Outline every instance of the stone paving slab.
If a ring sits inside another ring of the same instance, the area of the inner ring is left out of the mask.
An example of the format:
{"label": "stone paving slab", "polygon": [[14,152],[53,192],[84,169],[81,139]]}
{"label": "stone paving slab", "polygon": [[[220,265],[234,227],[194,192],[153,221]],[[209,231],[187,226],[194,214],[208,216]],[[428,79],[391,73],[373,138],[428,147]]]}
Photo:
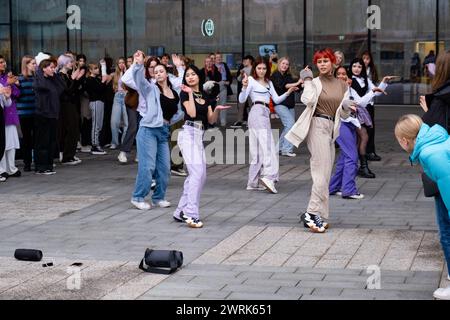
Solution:
{"label": "stone paving slab", "polygon": [[[279,299],[287,300],[310,299],[431,299],[434,289],[448,284],[434,216],[433,200],[423,197],[419,167],[411,167],[406,154],[401,151],[393,137],[393,129],[396,119],[402,114],[416,112],[420,109],[388,107],[378,113],[377,149],[384,160],[369,165],[378,177],[374,180],[357,179],[358,188],[367,196],[363,201],[348,201],[335,196],[330,199],[332,229],[324,235],[312,234],[299,223],[299,216],[306,209],[311,189],[311,176],[309,170],[309,155],[304,145],[297,151],[298,158],[280,158],[280,173],[279,194],[273,195],[263,192],[249,192],[245,190],[248,169],[246,165],[208,165],[208,180],[201,199],[201,212],[206,228],[194,231],[172,220],[173,208],[139,212],[129,202],[138,166],[134,162],[124,166],[117,163],[117,151],[101,157],[81,154],[83,165],[76,167],[56,167],[57,174],[51,178],[25,173],[21,179],[11,179],[0,187],[0,299],[99,299],[112,300],[135,299]],[[146,248],[182,250],[185,258],[184,268],[172,276],[145,274],[137,268]],[[45,261],[54,260],[55,268],[42,268],[42,263],[33,264],[16,261],[12,258],[15,248],[43,249]],[[82,262],[82,289],[67,290],[68,268],[73,262]],[[172,177],[166,198],[175,206],[182,192],[184,178]],[[368,290],[368,266],[379,266],[381,274],[381,290]]]}

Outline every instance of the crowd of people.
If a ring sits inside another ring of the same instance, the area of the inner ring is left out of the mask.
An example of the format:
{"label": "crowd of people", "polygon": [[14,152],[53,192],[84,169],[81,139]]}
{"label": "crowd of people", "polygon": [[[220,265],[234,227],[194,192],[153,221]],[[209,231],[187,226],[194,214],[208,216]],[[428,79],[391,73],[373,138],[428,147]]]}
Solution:
{"label": "crowd of people", "polygon": [[[205,131],[216,126],[227,126],[228,97],[233,94],[232,87],[233,77],[220,52],[207,55],[202,70],[194,65],[190,58],[178,55],[148,56],[138,50],[132,57],[117,59],[115,66],[111,57],[88,65],[86,55],[67,52],[57,57],[47,53],[23,57],[20,76],[8,71],[5,58],[0,56],[0,103],[3,110],[0,114],[0,183],[23,175],[16,165],[16,149],[24,163],[23,170],[41,175],[55,175],[54,159],[58,159],[62,165],[75,166],[83,162],[75,155],[80,151],[101,156],[109,150],[119,150],[117,161],[123,164],[128,162],[135,144],[138,171],[131,204],[141,211],[158,207],[167,208],[173,205],[165,198],[171,173],[186,177],[183,192],[173,216],[175,220],[192,228],[202,228],[204,224],[200,215],[200,198],[207,178],[206,159],[203,138]],[[310,167],[313,184],[309,204],[300,222],[314,233],[325,233],[330,227],[328,220],[330,215],[329,198],[336,195],[349,200],[361,200],[365,197],[357,190],[356,177],[373,179],[377,176],[369,169],[369,161],[382,161],[375,148],[375,97],[384,94],[395,76],[385,76],[380,82],[372,54],[367,51],[346,65],[343,53],[326,48],[316,51],[313,62],[319,73],[315,78],[311,66],[306,66],[297,78],[291,71],[289,58],[245,56],[236,76],[238,91],[237,118],[230,128],[249,127],[250,163],[247,190],[276,194],[279,181],[279,156],[297,157],[293,150],[305,141],[311,155]],[[420,162],[424,169],[424,186],[435,199],[442,246],[449,266],[450,260],[450,149],[448,133],[450,126],[450,51],[435,59],[436,70],[433,80],[433,93],[420,99],[420,104],[425,112],[423,119],[412,115],[402,116],[397,125],[395,134],[401,146],[410,153],[412,162]],[[280,119],[283,125],[279,146],[275,143],[271,123],[273,113]],[[301,101],[307,108],[296,120],[296,93],[301,93]],[[450,292],[448,288],[438,290],[434,295],[440,298],[449,298]],[[341,151],[332,176],[337,145]],[[180,129],[178,141],[171,141],[172,132]],[[145,200],[153,192],[151,202]],[[180,152],[172,152],[178,146]]]}

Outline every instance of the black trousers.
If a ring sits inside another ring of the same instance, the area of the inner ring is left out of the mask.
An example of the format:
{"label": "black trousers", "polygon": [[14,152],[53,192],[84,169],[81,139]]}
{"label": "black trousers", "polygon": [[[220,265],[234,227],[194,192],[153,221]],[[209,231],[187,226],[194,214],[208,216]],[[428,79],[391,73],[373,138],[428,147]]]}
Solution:
{"label": "black trousers", "polygon": [[91,145],[92,139],[91,140],[92,130],[92,119],[83,118],[82,120],[81,129],[81,142],[82,146],[87,146]]}
{"label": "black trousers", "polygon": [[58,129],[59,151],[63,153],[63,162],[68,161],[74,158],[76,154],[76,150],[79,137],[80,134],[79,129],[79,116],[76,105],[68,103],[61,106],[60,117],[58,123]]}
{"label": "black trousers", "polygon": [[35,117],[35,170],[40,171],[53,170],[54,157],[57,147],[57,127],[58,119],[53,119],[47,118],[37,115]]}
{"label": "black trousers", "polygon": [[33,163],[32,154],[35,143],[34,139],[35,133],[35,119],[34,114],[30,116],[26,116],[20,117],[20,124],[22,133],[22,137],[20,145],[21,147],[20,151],[20,155],[24,162],[25,166],[29,166]]}
{"label": "black trousers", "polygon": [[135,140],[138,129],[138,112],[126,106],[126,110],[128,119],[128,128],[124,139],[120,151],[127,153],[131,153],[133,145]]}
{"label": "black trousers", "polygon": [[114,91],[110,90],[109,90],[106,95],[104,106],[103,126],[99,138],[100,142],[100,146],[104,146],[110,144],[111,144],[112,139],[111,120],[112,114],[112,110],[114,99]]}
{"label": "black trousers", "polygon": [[375,114],[375,110],[373,105],[369,105],[368,107],[367,105],[367,111],[368,111],[370,115],[372,120],[373,126],[372,128],[367,128],[369,138],[366,150],[366,154],[376,153],[375,150],[375,131],[376,125]]}

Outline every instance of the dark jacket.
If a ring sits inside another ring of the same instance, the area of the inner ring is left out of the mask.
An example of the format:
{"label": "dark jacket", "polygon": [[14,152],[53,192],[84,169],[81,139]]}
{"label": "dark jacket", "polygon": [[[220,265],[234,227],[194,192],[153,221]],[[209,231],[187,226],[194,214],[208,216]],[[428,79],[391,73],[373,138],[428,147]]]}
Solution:
{"label": "dark jacket", "polygon": [[227,64],[228,63],[223,63],[224,65],[227,76],[227,77],[229,84],[228,86],[227,84],[227,94],[228,96],[233,95],[233,91],[232,90],[231,85],[233,81],[233,76],[232,78],[231,72]]}
{"label": "dark jacket", "polygon": [[80,102],[79,103],[80,95],[80,81],[74,80],[72,79],[70,75],[65,75],[67,74],[60,73],[61,79],[64,81],[65,85],[64,90],[61,96],[61,107],[63,108],[67,106],[70,107],[76,107]]}
{"label": "dark jacket", "polygon": [[[423,117],[424,122],[431,127],[438,124],[450,131],[450,129],[448,126],[450,119],[450,79],[440,88],[433,93],[426,96],[427,105],[429,110],[425,114]],[[448,117],[446,120],[446,116]]]}
{"label": "dark jacket", "polygon": [[105,102],[106,98],[107,84],[101,82],[103,81],[98,77],[87,77],[84,87],[89,97],[90,102],[99,101]]}
{"label": "dark jacket", "polygon": [[59,74],[56,74],[52,77],[45,77],[43,71],[39,69],[36,73],[36,76],[33,84],[33,88],[35,92],[36,96],[36,114],[43,117],[53,119],[58,119],[60,110],[60,97],[65,89],[65,85],[62,79]]}
{"label": "dark jacket", "polygon": [[[278,70],[271,76],[271,80],[278,95],[280,96],[287,92],[286,85],[289,84],[295,83],[295,82],[290,74],[284,74],[286,75],[281,74]],[[291,94],[286,100],[279,104],[285,106],[291,109],[295,108],[295,94]]]}

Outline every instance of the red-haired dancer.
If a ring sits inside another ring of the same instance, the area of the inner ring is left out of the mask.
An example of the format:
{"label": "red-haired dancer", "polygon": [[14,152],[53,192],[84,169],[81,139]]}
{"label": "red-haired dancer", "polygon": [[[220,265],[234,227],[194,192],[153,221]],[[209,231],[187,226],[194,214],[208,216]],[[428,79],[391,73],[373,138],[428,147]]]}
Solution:
{"label": "red-haired dancer", "polygon": [[311,197],[306,213],[302,215],[301,222],[314,233],[324,233],[328,227],[328,223],[324,222],[321,218],[329,219],[329,187],[335,156],[335,142],[340,133],[341,118],[346,119],[350,116],[351,110],[356,111],[355,103],[349,99],[348,86],[345,82],[334,77],[333,71],[336,60],[334,53],[331,49],[324,49],[316,52],[314,56],[314,62],[320,73],[319,77],[313,79],[313,72],[307,67],[299,74],[304,82],[304,90],[301,100],[306,105],[306,109],[292,129],[286,136],[287,140],[298,147],[306,139],[311,156],[310,164],[313,183]]}

